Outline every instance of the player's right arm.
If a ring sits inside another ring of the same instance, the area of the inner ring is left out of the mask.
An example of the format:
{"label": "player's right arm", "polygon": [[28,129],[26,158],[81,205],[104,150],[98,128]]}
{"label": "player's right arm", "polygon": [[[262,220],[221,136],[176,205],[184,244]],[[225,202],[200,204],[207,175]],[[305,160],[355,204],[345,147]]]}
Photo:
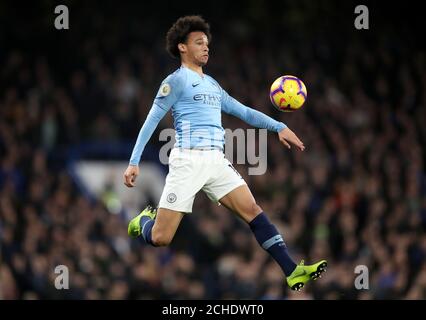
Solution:
{"label": "player's right arm", "polygon": [[239,118],[249,124],[255,127],[267,129],[278,133],[279,140],[288,148],[291,148],[290,144],[286,141],[288,141],[295,145],[302,151],[305,149],[303,142],[283,123],[275,120],[261,112],[258,111],[244,105],[229,95],[225,90],[221,89],[222,91],[222,110],[226,113],[233,115]]}
{"label": "player's right arm", "polygon": [[124,174],[124,184],[128,187],[134,187],[136,178],[139,174],[139,164],[141,156],[146,145],[161,120],[179,98],[184,84],[180,76],[176,74],[172,74],[163,81],[155,98],[151,109],[139,133],[130,158],[129,165]]}

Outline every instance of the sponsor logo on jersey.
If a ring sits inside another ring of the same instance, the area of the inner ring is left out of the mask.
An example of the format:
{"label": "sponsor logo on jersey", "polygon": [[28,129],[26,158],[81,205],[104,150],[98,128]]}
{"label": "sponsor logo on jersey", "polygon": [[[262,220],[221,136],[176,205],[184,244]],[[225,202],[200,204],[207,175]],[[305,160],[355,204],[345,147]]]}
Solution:
{"label": "sponsor logo on jersey", "polygon": [[193,96],[194,101],[199,101],[205,104],[219,106],[221,105],[221,97],[220,95],[212,94],[197,94]]}

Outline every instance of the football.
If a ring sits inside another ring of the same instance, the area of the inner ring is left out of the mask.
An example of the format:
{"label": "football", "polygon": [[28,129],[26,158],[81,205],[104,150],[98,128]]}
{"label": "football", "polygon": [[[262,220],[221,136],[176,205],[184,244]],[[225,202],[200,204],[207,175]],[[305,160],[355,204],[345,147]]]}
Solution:
{"label": "football", "polygon": [[283,112],[291,112],[301,108],[304,104],[307,98],[307,90],[305,84],[298,78],[294,76],[289,75],[285,75],[278,78],[272,83],[270,90],[270,99],[274,107]]}

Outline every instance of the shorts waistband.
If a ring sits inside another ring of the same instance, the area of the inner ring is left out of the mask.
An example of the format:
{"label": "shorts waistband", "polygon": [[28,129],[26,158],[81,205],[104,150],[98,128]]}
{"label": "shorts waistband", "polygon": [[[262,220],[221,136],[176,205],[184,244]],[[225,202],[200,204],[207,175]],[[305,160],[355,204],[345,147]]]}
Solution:
{"label": "shorts waistband", "polygon": [[223,152],[223,148],[218,146],[205,146],[201,147],[188,148],[180,147],[176,147],[176,149],[181,150],[201,151],[211,151],[215,150]]}

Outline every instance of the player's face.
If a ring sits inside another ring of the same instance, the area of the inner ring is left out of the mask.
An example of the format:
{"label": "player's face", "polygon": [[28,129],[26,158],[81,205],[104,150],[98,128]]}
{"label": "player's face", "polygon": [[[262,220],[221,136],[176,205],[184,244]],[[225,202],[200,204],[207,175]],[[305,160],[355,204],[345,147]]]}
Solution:
{"label": "player's face", "polygon": [[209,57],[208,39],[204,32],[200,32],[196,31],[198,32],[193,32],[189,33],[187,39],[186,44],[188,56],[190,60],[194,63],[200,66],[206,65]]}

